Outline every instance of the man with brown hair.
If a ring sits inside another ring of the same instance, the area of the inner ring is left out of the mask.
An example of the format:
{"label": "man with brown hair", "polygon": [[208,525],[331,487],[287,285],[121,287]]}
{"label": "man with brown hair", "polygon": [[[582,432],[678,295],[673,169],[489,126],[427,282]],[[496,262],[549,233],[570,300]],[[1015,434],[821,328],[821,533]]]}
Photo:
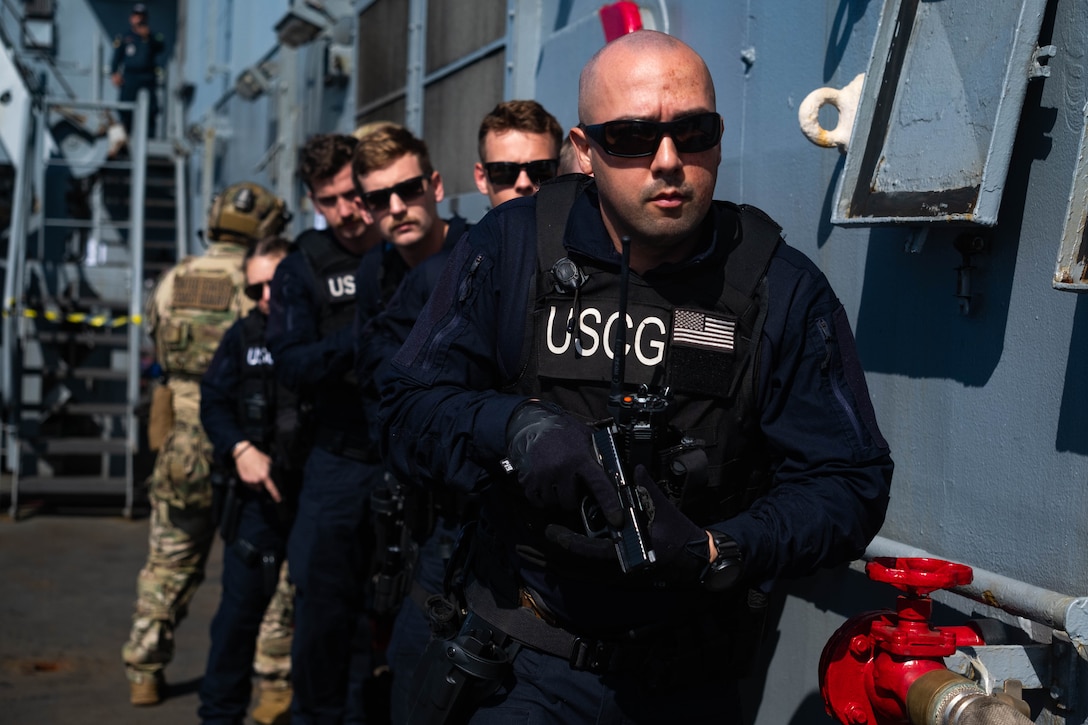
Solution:
{"label": "man with brown hair", "polygon": [[354,348],[351,328],[362,287],[356,283],[355,272],[363,255],[380,240],[362,206],[352,178],[351,161],[358,140],[348,134],[324,134],[311,137],[301,150],[299,172],[315,208],[325,219],[327,227],[305,231],[296,241],[296,249],[276,269],[271,291],[268,343],[280,382],[312,405],[312,448],[305,463],[296,519],[287,545],[291,576],[296,586],[295,632],[292,645],[293,715],[295,722],[362,721],[362,681],[370,674],[368,623],[362,615],[366,552],[361,534],[371,485],[382,476],[378,453],[369,436],[352,367]]}
{"label": "man with brown hair", "polygon": [[478,134],[478,148],[480,161],[475,164],[474,177],[480,193],[487,195],[493,208],[511,199],[535,194],[541,182],[556,176],[560,149],[563,133],[558,121],[535,100],[510,100],[498,104],[482,119]]}

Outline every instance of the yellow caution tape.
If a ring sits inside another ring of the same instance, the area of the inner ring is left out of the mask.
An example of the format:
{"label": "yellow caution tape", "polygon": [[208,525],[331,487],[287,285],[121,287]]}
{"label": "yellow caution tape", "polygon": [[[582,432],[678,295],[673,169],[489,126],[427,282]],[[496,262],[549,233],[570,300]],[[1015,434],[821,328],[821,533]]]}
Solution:
{"label": "yellow caution tape", "polygon": [[142,315],[122,316],[112,317],[108,315],[91,315],[87,313],[63,313],[55,309],[41,309],[25,308],[21,310],[16,309],[14,304],[9,301],[2,311],[2,317],[6,318],[20,315],[25,318],[32,319],[43,319],[47,321],[57,323],[64,322],[76,324],[82,324],[92,327],[108,327],[116,329],[130,324],[137,326],[142,325]]}

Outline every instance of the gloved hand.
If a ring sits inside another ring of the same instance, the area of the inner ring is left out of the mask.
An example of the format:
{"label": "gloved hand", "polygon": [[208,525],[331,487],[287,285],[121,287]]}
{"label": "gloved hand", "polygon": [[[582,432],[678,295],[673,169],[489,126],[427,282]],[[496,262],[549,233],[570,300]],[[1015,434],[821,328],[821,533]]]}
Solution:
{"label": "gloved hand", "polygon": [[554,404],[532,401],[524,404],[517,409],[507,425],[508,459],[515,469],[526,499],[535,506],[542,508],[557,508],[569,511],[578,511],[587,495],[597,502],[608,523],[619,526],[622,522],[620,503],[613,485],[599,462],[592,441],[592,429]]}
{"label": "gloved hand", "polygon": [[709,535],[707,531],[693,522],[674,505],[662,491],[644,466],[638,465],[635,470],[635,482],[639,489],[646,492],[651,502],[650,542],[656,554],[656,567],[669,582],[698,583],[701,575],[709,562]]}
{"label": "gloved hand", "polygon": [[[654,575],[666,582],[696,586],[709,562],[709,534],[689,519],[665,496],[644,466],[635,467],[633,482],[644,500],[648,499],[648,511],[650,522],[649,543],[655,552],[656,562],[653,566]],[[552,542],[576,555],[603,560],[616,558],[615,546],[611,539],[590,537],[553,523],[545,529],[545,535]]]}

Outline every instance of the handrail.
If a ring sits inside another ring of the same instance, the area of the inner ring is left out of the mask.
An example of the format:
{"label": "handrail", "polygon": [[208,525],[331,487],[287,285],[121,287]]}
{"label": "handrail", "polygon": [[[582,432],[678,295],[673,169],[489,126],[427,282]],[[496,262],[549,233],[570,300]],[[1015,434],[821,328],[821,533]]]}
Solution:
{"label": "handrail", "polygon": [[[145,236],[145,204],[148,144],[148,110],[151,101],[148,89],[140,89],[136,101],[137,110],[133,117],[133,133],[130,138],[131,156],[133,163],[130,186],[129,246],[130,258],[129,313],[130,319],[139,319],[143,312],[143,280]],[[141,325],[128,325],[127,394],[128,410],[126,416],[126,433],[129,453],[126,457],[126,495],[125,515],[131,515],[134,501],[134,457],[138,450],[137,422],[135,411],[139,403]]]}
{"label": "handrail", "polygon": [[20,324],[21,313],[18,308],[21,303],[24,268],[21,262],[26,243],[27,221],[35,144],[30,143],[30,131],[38,127],[34,122],[35,106],[28,101],[20,148],[24,150],[22,159],[16,171],[3,291],[2,310],[2,334],[0,338],[3,342],[4,364],[0,366],[0,400],[6,408],[4,445],[8,468],[18,475],[19,457],[17,431],[18,427],[18,413],[15,370],[21,347],[16,341],[16,326]]}

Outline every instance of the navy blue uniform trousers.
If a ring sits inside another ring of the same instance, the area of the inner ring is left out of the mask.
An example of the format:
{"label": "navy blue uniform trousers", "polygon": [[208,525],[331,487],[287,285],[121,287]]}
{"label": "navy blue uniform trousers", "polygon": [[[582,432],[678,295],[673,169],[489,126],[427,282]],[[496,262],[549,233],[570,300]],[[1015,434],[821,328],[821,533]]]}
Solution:
{"label": "navy blue uniform trousers", "polygon": [[[416,668],[431,639],[431,630],[428,615],[411,595],[403,601],[396,618],[387,651],[388,663],[393,673],[391,711],[393,725],[404,725],[413,700],[417,696],[412,686]],[[421,546],[414,575],[414,589],[420,589],[428,595],[442,594],[447,561],[460,530],[460,524],[448,524],[445,519],[439,518],[434,531],[425,543]]]}
{"label": "navy blue uniform trousers", "polygon": [[374,664],[370,655],[371,626],[364,612],[364,586],[371,553],[366,543],[370,538],[368,515],[370,493],[382,477],[384,469],[377,463],[366,463],[321,449],[319,441],[307,460],[295,523],[288,544],[291,578],[296,587],[295,628],[292,646],[293,722],[306,724],[365,723],[362,692],[364,681],[371,676]]}
{"label": "navy blue uniform trousers", "polygon": [[[123,102],[135,102],[140,89],[147,89],[149,94],[148,119],[148,135],[151,139],[156,137],[156,125],[158,113],[157,82],[153,73],[136,73],[129,71],[124,76],[118,99]],[[133,110],[123,110],[119,112],[121,122],[127,132],[132,133]]]}
{"label": "navy blue uniform trousers", "polygon": [[253,671],[252,667],[260,623],[276,587],[280,566],[284,558],[290,523],[266,494],[256,494],[239,483],[237,494],[242,497],[236,538],[224,551],[221,600],[211,625],[211,643],[205,672],[200,688],[201,705],[198,713],[203,723],[218,725],[239,725],[243,722],[251,697]]}

